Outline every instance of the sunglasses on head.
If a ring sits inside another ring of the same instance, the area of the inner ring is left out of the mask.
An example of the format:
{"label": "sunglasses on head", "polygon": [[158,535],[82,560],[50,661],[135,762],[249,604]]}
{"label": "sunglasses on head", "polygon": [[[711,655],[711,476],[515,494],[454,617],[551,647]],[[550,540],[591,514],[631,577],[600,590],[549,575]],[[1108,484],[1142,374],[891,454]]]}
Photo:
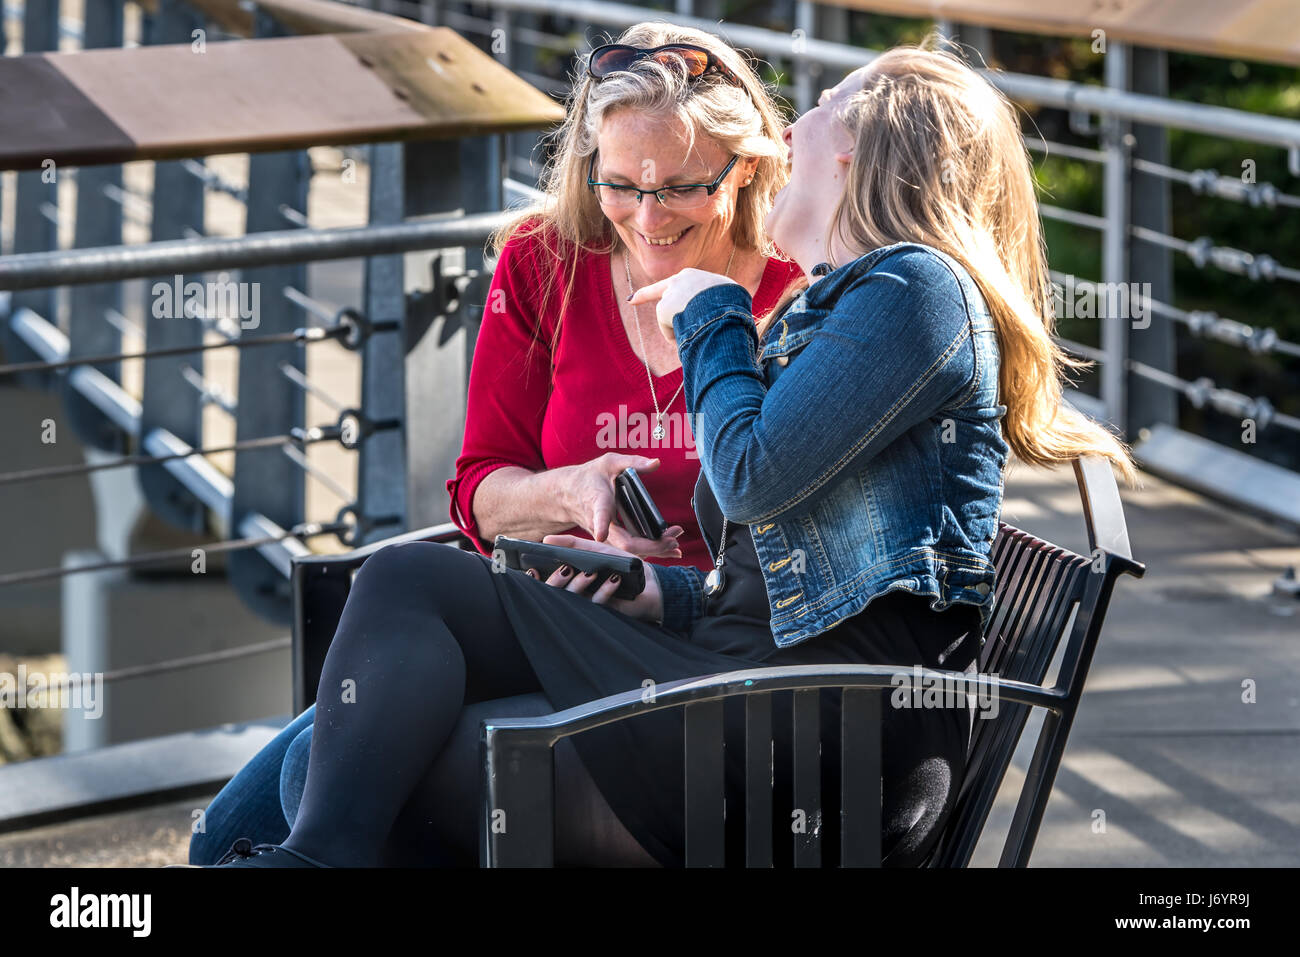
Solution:
{"label": "sunglasses on head", "polygon": [[728,68],[709,50],[689,44],[676,43],[650,48],[645,48],[622,44],[607,44],[593,50],[589,58],[587,72],[597,82],[615,72],[626,72],[639,60],[648,59],[667,65],[677,63],[684,64],[688,75],[693,79],[712,74],[720,75],[736,86],[744,87],[734,73]]}

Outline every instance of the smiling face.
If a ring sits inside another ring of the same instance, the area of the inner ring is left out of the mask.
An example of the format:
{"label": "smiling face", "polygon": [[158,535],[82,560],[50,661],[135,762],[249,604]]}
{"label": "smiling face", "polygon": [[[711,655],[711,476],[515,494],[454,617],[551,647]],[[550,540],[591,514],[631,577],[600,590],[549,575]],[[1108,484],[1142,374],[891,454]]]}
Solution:
{"label": "smiling face", "polygon": [[817,106],[807,111],[781,134],[789,150],[790,176],[788,184],[778,194],[765,223],[766,234],[784,251],[792,256],[807,270],[813,265],[828,258],[824,243],[827,227],[839,202],[854,146],[854,137],[838,117],[847,100],[861,88],[870,67],[863,67],[851,73],[832,89],[823,91]]}
{"label": "smiling face", "polygon": [[[667,209],[651,195],[643,195],[639,204],[625,207],[600,205],[630,255],[637,284],[658,281],[691,266],[721,273],[734,246],[730,236],[735,221],[737,192],[752,176],[758,160],[738,160],[712,196],[698,209]],[[595,181],[651,189],[676,185],[712,183],[732,157],[713,139],[699,135],[689,150],[685,132],[678,121],[630,109],[620,109],[606,115],[597,138],[597,156],[593,177]]]}

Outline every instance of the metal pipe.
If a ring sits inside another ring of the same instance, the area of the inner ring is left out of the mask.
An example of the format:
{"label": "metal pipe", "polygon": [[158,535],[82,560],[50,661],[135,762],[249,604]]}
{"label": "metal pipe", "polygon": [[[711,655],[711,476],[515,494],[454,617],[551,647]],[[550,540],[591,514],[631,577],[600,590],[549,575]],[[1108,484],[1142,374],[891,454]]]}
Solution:
{"label": "metal pipe", "polygon": [[327,488],[338,498],[347,504],[353,501],[353,494],[344,488],[327,473],[311,463],[305,455],[292,446],[285,445],[280,447],[282,453],[309,475],[314,478]]}
{"label": "metal pipe", "polygon": [[328,307],[318,300],[311,297],[292,286],[285,286],[282,290],[283,295],[290,301],[297,305],[305,311],[328,323],[333,323],[337,310]]}
{"label": "metal pipe", "polygon": [[234,237],[169,240],[143,245],[50,251],[0,257],[0,290],[30,289],[242,268],[251,266],[355,258],[430,249],[451,248],[484,243],[494,230],[508,221],[510,214],[495,212],[463,216],[458,219],[333,229],[272,231]]}
{"label": "metal pipe", "polygon": [[[1129,222],[1129,156],[1126,142],[1127,124],[1118,116],[1107,117],[1103,138],[1103,149],[1106,156],[1103,172],[1104,229],[1102,235],[1102,278],[1114,288],[1127,281]],[[1121,316],[1106,316],[1101,321],[1100,344],[1105,357],[1100,366],[1100,394],[1109,422],[1123,432],[1128,428],[1127,388],[1128,326]],[[1129,84],[1129,49],[1127,44],[1111,42],[1105,55],[1105,79],[1107,88],[1124,91]]]}
{"label": "metal pipe", "polygon": [[282,361],[277,365],[282,374],[292,382],[324,403],[338,413],[345,411],[345,407],[321,388],[313,383],[297,369],[288,362]]}
{"label": "metal pipe", "polygon": [[237,403],[230,397],[217,385],[208,383],[199,372],[187,364],[181,367],[180,373],[183,379],[199,393],[201,404],[215,406],[233,417],[237,414]]}
{"label": "metal pipe", "polygon": [[1040,203],[1039,210],[1043,217],[1060,221],[1104,232],[1108,226],[1105,218],[1047,204]]}
{"label": "metal pipe", "polygon": [[[991,83],[1015,100],[1064,109],[1114,115],[1128,121],[1148,123],[1277,146],[1300,153],[1300,121],[1116,90],[1089,84],[1000,71],[980,70]],[[642,7],[599,0],[488,0],[489,8],[567,17],[586,22],[624,27],[645,20],[647,11]],[[746,48],[765,57],[787,57],[791,54],[789,33],[666,12],[664,19],[719,34],[737,47]],[[805,52],[807,59],[849,72],[870,62],[882,52],[834,42],[807,38]]]}

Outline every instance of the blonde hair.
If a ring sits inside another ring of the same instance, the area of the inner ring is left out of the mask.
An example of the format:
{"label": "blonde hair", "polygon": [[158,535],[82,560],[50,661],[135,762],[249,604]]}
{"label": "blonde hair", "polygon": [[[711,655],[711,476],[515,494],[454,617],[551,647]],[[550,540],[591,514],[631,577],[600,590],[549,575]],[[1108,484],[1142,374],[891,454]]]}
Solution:
{"label": "blonde hair", "polygon": [[[567,272],[560,315],[564,312],[573,285],[579,252],[610,253],[617,247],[618,236],[587,184],[588,167],[603,119],[617,109],[632,109],[652,115],[679,118],[692,148],[697,135],[713,139],[726,153],[759,160],[751,183],[738,191],[732,237],[738,247],[771,256],[776,252],[762,226],[776,194],[787,182],[786,152],[781,136],[785,123],[773,99],[747,59],[716,36],[694,29],[658,21],[638,23],[626,29],[616,42],[643,47],[685,42],[707,49],[737,77],[743,89],[714,74],[692,80],[684,71],[647,58],[596,83],[581,66],[566,104],[566,119],[553,136],[553,156],[542,173],[540,185],[546,196],[540,204],[523,211],[495,232],[489,244],[495,256],[520,231],[534,233],[551,261],[542,268]],[[553,283],[543,281],[538,321],[552,296]],[[560,334],[558,321],[552,339],[552,349]]]}
{"label": "blonde hair", "polygon": [[935,247],[962,264],[979,287],[991,312],[1000,353],[999,400],[1007,409],[1002,425],[1008,445],[1021,460],[1032,465],[1057,465],[1088,453],[1107,457],[1131,484],[1137,475],[1127,448],[1111,433],[1063,402],[1062,385],[1066,373],[1088,367],[1064,353],[1053,340],[1055,320],[1046,249],[1041,229],[1032,164],[1011,102],[958,56],[931,47],[942,41],[933,35],[920,46],[893,48],[872,61],[862,88],[848,97],[839,118],[855,141],[843,193],[827,231],[857,256],[896,242],[912,241]]}

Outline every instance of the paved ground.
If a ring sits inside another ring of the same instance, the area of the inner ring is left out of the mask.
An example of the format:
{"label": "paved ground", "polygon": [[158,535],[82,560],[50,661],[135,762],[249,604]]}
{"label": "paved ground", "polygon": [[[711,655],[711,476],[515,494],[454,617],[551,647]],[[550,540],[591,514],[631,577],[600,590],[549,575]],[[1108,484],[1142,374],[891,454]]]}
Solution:
{"label": "paved ground", "polygon": [[[1034,855],[1033,864],[1063,866],[1294,866],[1300,863],[1300,606],[1269,599],[1270,585],[1286,566],[1300,566],[1300,542],[1252,520],[1231,516],[1223,507],[1149,477],[1143,490],[1124,494],[1135,556],[1149,565],[1145,580],[1120,580]],[[1009,483],[1004,519],[1060,544],[1082,549],[1084,542],[1077,501],[1068,474],[1020,470]],[[975,862],[995,864],[997,850],[987,838],[1005,832],[1013,805],[1006,800],[996,810]],[[1019,784],[1028,755],[1024,740],[1007,785]]]}
{"label": "paved ground", "polygon": [[[1268,599],[1271,583],[1287,565],[1300,566],[1300,541],[1152,478],[1143,489],[1125,494],[1135,554],[1150,568],[1144,581],[1121,580],[1034,854],[1036,866],[1297,866],[1300,860],[1300,609]],[[203,802],[188,802],[0,836],[0,866],[85,865],[154,865],[184,861],[192,810]],[[1005,519],[1064,546],[1083,549],[1083,530],[1072,473],[1016,470],[1009,479]],[[1014,803],[1008,789],[1019,784],[1028,756],[1023,742],[974,862],[993,866]],[[1254,682],[1254,703],[1243,702],[1243,682]]]}

